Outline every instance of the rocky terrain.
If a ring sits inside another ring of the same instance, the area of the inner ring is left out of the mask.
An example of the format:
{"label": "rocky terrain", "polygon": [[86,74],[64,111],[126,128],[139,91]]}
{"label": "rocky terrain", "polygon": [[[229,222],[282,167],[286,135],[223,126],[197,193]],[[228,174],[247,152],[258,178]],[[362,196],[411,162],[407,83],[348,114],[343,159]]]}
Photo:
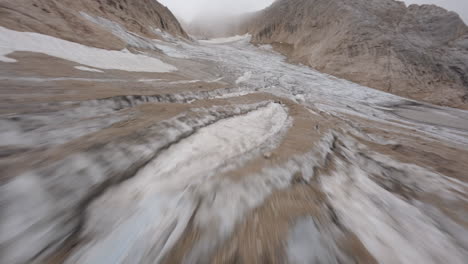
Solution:
{"label": "rocky terrain", "polygon": [[95,25],[86,16],[100,17],[117,23],[124,29],[145,37],[154,38],[158,36],[153,30],[159,29],[184,38],[188,37],[173,14],[164,6],[153,0],[128,0],[124,1],[118,0],[20,0],[16,1],[0,0],[0,13],[2,26],[19,31],[30,31],[48,35],[94,47],[120,50],[126,47],[126,43],[117,36]]}
{"label": "rocky terrain", "polygon": [[290,62],[270,45],[253,45],[249,36],[204,40],[190,40],[167,9],[152,1],[43,1],[1,1],[0,22],[0,263],[16,264],[45,263],[89,264],[150,263],[465,263],[468,256],[468,111],[432,105],[376,90]]}
{"label": "rocky terrain", "polygon": [[248,32],[253,35],[252,42],[259,44],[272,44],[279,51],[285,54],[294,62],[309,65],[318,70],[367,86],[409,98],[417,99],[436,104],[468,109],[468,28],[457,14],[433,5],[412,5],[408,7],[402,2],[391,0],[295,0],[278,0],[273,5],[258,13],[252,18],[245,21],[243,27],[236,26],[232,31],[241,34]]}

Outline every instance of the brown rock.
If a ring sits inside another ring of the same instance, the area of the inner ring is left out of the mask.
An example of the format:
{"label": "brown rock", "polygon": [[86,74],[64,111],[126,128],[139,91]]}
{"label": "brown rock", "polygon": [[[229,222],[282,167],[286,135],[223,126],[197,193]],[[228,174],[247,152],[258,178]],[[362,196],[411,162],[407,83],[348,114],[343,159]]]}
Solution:
{"label": "brown rock", "polygon": [[84,12],[90,15],[102,17],[118,23],[130,31],[146,37],[155,38],[159,37],[151,29],[159,29],[184,38],[188,37],[173,14],[165,7],[156,1],[152,0],[20,0],[16,1],[0,0],[0,26],[19,31],[37,32],[94,47],[119,50],[125,48],[125,43],[111,33],[104,30],[84,18],[79,12]]}
{"label": "brown rock", "polygon": [[402,96],[438,104],[468,109],[468,28],[457,14],[433,5],[412,5],[408,7],[402,2],[391,0],[351,0],[347,1],[335,0],[280,0],[243,23],[243,30],[235,33],[252,33],[254,43],[271,44],[279,51],[285,53],[292,61],[307,64],[320,71],[340,77],[374,88]]}

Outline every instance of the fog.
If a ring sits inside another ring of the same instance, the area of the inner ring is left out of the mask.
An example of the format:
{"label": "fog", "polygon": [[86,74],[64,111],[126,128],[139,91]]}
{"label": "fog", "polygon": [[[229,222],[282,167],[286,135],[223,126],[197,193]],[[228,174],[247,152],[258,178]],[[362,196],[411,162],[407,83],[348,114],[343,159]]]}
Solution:
{"label": "fog", "polygon": [[[235,14],[254,11],[262,9],[270,5],[275,0],[235,0],[237,1],[229,0],[158,0],[163,4],[169,7],[174,14],[180,19],[189,22],[195,18],[206,16],[225,14]],[[465,22],[468,22],[468,0],[404,0],[408,4],[435,4],[452,11],[456,11],[463,18]]]}
{"label": "fog", "polygon": [[167,6],[178,18],[188,22],[196,18],[207,15],[236,14],[260,10],[270,5],[275,0],[234,0],[236,1],[230,0],[160,0],[158,1]]}

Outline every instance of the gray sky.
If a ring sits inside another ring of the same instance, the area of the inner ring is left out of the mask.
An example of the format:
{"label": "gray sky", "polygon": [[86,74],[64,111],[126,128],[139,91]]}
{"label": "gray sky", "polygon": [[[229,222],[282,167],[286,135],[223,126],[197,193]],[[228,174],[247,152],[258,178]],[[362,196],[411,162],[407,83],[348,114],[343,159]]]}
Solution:
{"label": "gray sky", "polygon": [[[226,13],[226,10],[233,14],[259,10],[271,4],[275,0],[158,0],[163,4],[169,7],[176,16],[187,21],[189,21],[198,16],[216,14],[221,12]],[[408,4],[435,4],[452,11],[456,11],[463,18],[465,22],[468,22],[468,0],[403,0]]]}
{"label": "gray sky", "polygon": [[211,15],[219,13],[226,14],[226,13],[235,14],[247,12],[260,10],[270,5],[275,0],[157,0],[162,4],[167,6],[178,18],[181,18],[188,22],[194,18],[205,14],[207,15]]}

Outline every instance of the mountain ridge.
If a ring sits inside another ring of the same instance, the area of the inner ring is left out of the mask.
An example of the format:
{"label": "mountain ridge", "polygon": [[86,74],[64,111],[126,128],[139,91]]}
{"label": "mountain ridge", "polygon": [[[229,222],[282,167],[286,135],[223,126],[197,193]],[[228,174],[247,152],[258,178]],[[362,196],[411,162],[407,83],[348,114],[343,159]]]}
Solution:
{"label": "mountain ridge", "polygon": [[412,5],[406,6],[403,2],[391,0],[376,0],[364,1],[360,0],[344,1],[338,0],[326,1],[322,0],[304,1],[279,0],[243,22],[242,26],[230,32],[236,34],[250,33],[254,44],[271,44],[279,51],[285,54],[293,62],[306,64],[320,71],[374,88],[406,97],[445,106],[458,107],[468,109],[468,28],[457,14],[434,5]]}
{"label": "mountain ridge", "polygon": [[28,1],[24,0],[16,1],[0,0],[0,26],[19,31],[30,31],[48,35],[90,46],[107,49],[120,50],[126,47],[125,43],[114,35],[86,19],[82,14],[103,18],[117,22],[128,30],[148,38],[159,38],[154,29],[159,29],[183,38],[188,38],[188,36],[180,25],[178,21],[168,8],[156,1],[148,0],[99,0],[95,1],[89,0],[38,0]]}

